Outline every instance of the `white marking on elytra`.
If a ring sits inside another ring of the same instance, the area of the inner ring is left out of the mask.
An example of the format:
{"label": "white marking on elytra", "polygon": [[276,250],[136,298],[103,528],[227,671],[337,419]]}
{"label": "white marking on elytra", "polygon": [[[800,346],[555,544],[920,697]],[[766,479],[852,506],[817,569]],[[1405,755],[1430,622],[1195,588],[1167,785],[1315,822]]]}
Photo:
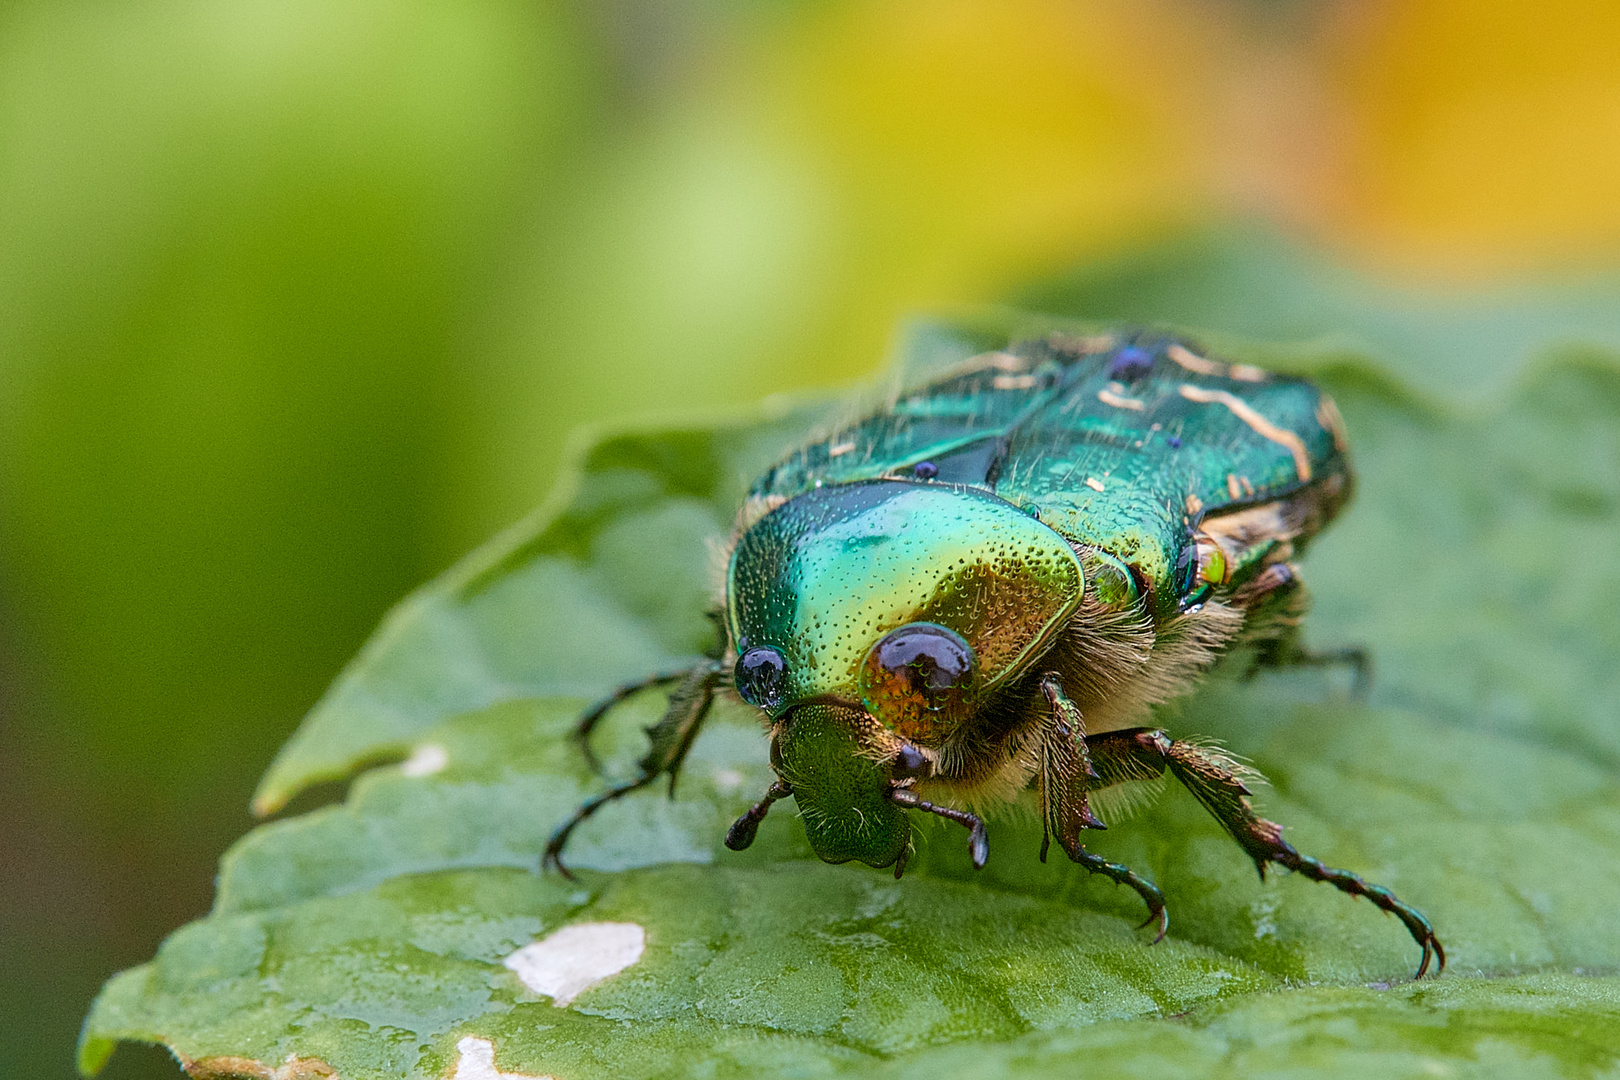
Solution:
{"label": "white marking on elytra", "polygon": [[1221,404],[1261,436],[1286,448],[1293,458],[1299,480],[1303,483],[1311,481],[1312,471],[1307,449],[1300,435],[1280,427],[1262,415],[1246,402],[1225,391],[1214,391],[1183,383],[1179,388],[1181,396],[1194,402]]}
{"label": "white marking on elytra", "polygon": [[1126,409],[1134,411],[1145,411],[1145,403],[1141,400],[1128,397],[1104,388],[1097,393],[1098,400],[1113,407]]}
{"label": "white marking on elytra", "polygon": [[1047,336],[1047,341],[1054,349],[1079,355],[1084,355],[1105,352],[1113,348],[1117,343],[1117,338],[1113,335],[1103,334],[1080,336],[1059,332],[1055,332]]}
{"label": "white marking on elytra", "polygon": [[1347,436],[1342,416],[1331,398],[1324,395],[1317,406],[1316,415],[1319,423],[1330,431],[1335,447],[1341,454],[1347,450]]}
{"label": "white marking on elytra", "polygon": [[1196,355],[1180,344],[1171,344],[1165,352],[1169,358],[1182,367],[1197,374],[1212,376],[1221,376],[1228,373],[1225,365]]}
{"label": "white marking on elytra", "polygon": [[646,937],[644,928],[635,923],[593,922],[563,927],[541,940],[522,947],[502,961],[531,991],[551,997],[556,1007],[566,1007],[581,993],[637,963],[644,953]]}
{"label": "white marking on elytra", "polygon": [[551,1076],[498,1071],[494,1059],[494,1045],[490,1040],[473,1037],[465,1037],[457,1042],[458,1059],[451,1080],[554,1080]]}
{"label": "white marking on elytra", "polygon": [[438,743],[424,743],[414,748],[410,756],[401,765],[401,774],[410,778],[426,777],[440,772],[447,766],[449,759],[448,750]]}

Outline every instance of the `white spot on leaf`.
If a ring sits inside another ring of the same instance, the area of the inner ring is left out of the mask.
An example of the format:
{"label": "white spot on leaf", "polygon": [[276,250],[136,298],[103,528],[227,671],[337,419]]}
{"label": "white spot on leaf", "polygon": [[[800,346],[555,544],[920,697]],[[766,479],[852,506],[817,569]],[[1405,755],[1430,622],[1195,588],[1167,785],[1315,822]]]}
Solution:
{"label": "white spot on leaf", "polygon": [[459,1056],[452,1080],[555,1080],[551,1077],[498,1071],[494,1061],[494,1044],[489,1040],[473,1037],[461,1038],[457,1044]]}
{"label": "white spot on leaf", "polygon": [[434,743],[426,743],[416,747],[408,759],[401,764],[401,771],[404,776],[414,778],[430,776],[444,769],[449,761],[448,752],[444,746]]}
{"label": "white spot on leaf", "polygon": [[645,931],[640,925],[632,923],[599,922],[578,924],[561,928],[540,941],[524,946],[506,958],[504,963],[531,991],[552,997],[555,1007],[565,1007],[581,993],[638,962],[645,949]]}

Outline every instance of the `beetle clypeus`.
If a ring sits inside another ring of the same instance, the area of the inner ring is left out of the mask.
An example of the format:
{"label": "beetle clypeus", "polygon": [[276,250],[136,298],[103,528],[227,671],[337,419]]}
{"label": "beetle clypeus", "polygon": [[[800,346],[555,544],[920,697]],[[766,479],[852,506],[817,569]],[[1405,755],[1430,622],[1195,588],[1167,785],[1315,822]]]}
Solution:
{"label": "beetle clypeus", "polygon": [[982,867],[989,851],[978,808],[999,806],[1033,786],[1043,826],[1042,861],[1053,837],[1070,859],[1140,893],[1159,941],[1169,925],[1161,891],[1134,872],[1086,850],[1082,832],[1104,827],[1088,801],[1099,789],[1170,773],[1216,818],[1261,871],[1271,862],[1369,901],[1400,919],[1423,950],[1417,977],[1446,956],[1426,917],[1387,890],[1301,854],[1250,807],[1247,769],[1211,746],[1174,738],[1148,722],[1150,707],[1187,691],[1204,670],[1236,648],[1262,666],[1349,663],[1363,688],[1369,665],[1360,650],[1312,654],[1298,639],[1306,595],[1291,558],[1345,505],[1353,485],[1342,424],[1331,400],[1311,383],[1209,358],[1185,341],[1145,335],[1052,336],[986,354],[791,455],[760,477],[740,515],[726,575],[723,649],[700,665],[624,687],[581,717],[581,744],[613,704],[650,685],[671,687],[670,701],[636,777],[591,799],[553,834],[544,858],[558,868],[570,832],[602,805],[678,771],[717,693],[735,693],[764,715],[777,781],[727,833],[727,847],[746,849],[774,801],[795,798],[812,848],[826,862],[857,860],[902,874],[911,848],[909,812],[936,814],[968,827],[972,864]]}

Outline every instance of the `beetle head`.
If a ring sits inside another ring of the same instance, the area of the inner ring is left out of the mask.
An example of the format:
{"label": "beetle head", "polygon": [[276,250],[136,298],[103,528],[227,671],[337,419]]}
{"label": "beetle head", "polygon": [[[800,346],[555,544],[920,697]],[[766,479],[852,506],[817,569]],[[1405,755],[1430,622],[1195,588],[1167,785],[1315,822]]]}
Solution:
{"label": "beetle head", "polygon": [[814,851],[827,862],[861,861],[881,868],[904,858],[911,831],[903,804],[928,809],[908,789],[908,780],[930,771],[928,751],[938,750],[988,696],[1039,658],[1081,599],[1085,581],[1078,556],[1064,538],[1027,512],[985,490],[928,482],[879,480],[827,486],[799,495],[760,519],[740,537],[730,562],[727,586],[728,629],[738,657],[733,679],[740,695],[773,718],[773,762],[781,779],[791,786]]}
{"label": "beetle head", "polygon": [[891,866],[902,856],[911,838],[907,814],[888,797],[893,784],[892,761],[901,742],[861,709],[834,704],[810,703],[794,708],[774,731],[773,760],[780,776],[791,786],[813,850],[824,861],[835,863],[857,860],[878,868]]}
{"label": "beetle head", "polygon": [[1085,580],[1077,554],[1061,535],[1023,510],[985,490],[937,483],[879,479],[813,489],[779,506],[743,533],[732,555],[727,580],[727,625],[739,657],[734,679],[741,695],[777,719],[810,701],[837,701],[862,708],[885,728],[919,745],[938,746],[989,693],[1023,671],[1041,654],[1081,600]]}

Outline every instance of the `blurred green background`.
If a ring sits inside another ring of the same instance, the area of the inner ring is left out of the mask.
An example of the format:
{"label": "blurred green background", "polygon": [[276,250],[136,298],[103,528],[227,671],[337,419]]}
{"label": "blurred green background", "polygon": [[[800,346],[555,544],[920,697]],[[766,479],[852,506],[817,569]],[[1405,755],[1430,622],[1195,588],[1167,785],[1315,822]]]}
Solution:
{"label": "blurred green background", "polygon": [[[1614,266],[1620,240],[1620,15],[1595,2],[1217,0],[780,0],[12,0],[0,9],[0,1075],[66,1078],[82,1012],[105,976],[149,957],[166,931],[206,911],[219,852],[248,826],[247,797],[271,755],[391,602],[546,496],[571,429],[587,421],[748,403],[771,393],[852,381],[877,368],[905,314],[1042,294],[1031,284],[1078,266],[1094,316],[1168,314],[1246,332],[1245,305],[1286,288],[1301,250],[1322,250],[1396,316],[1409,295],[1446,300],[1516,281],[1577,277]],[[1253,235],[1272,276],[1238,281],[1229,308],[1176,313],[1176,272],[1222,274],[1231,235]],[[1358,317],[1304,307],[1264,329],[1308,337]],[[175,1076],[161,1051],[124,1048],[105,1076]],[[1601,290],[1582,310],[1620,311]]]}

